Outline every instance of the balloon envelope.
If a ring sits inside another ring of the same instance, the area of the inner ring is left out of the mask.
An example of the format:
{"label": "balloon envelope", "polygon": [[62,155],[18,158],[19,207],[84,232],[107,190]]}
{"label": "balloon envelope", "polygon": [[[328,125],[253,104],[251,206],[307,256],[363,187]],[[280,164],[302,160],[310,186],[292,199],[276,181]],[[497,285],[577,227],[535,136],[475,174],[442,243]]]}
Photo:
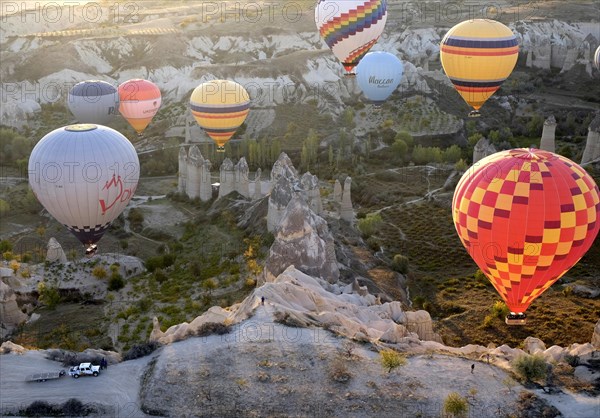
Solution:
{"label": "balloon envelope", "polygon": [[107,124],[115,117],[119,102],[119,97],[117,89],[113,86],[105,81],[93,80],[87,80],[79,83],[72,87],[68,95],[68,107],[79,123]]}
{"label": "balloon envelope", "polygon": [[403,66],[401,62],[395,55],[386,52],[379,51],[375,52],[369,52],[360,62],[356,68],[357,80],[359,86],[366,97],[377,105],[381,105],[395,90],[401,82],[403,71]]}
{"label": "balloon envelope", "polygon": [[599,70],[600,70],[600,45],[596,50],[594,56],[594,60],[593,62],[595,67]]}
{"label": "balloon envelope", "polygon": [[161,93],[158,87],[153,83],[147,80],[139,79],[132,79],[121,84],[118,89],[120,101],[119,111],[132,127],[140,134],[144,131],[158,111],[161,105]]}
{"label": "balloon envelope", "polygon": [[511,30],[500,22],[484,19],[475,19],[460,23],[450,29],[441,42],[440,55],[441,62],[445,72],[459,93],[467,103],[477,111],[500,87],[513,71],[517,61],[519,49],[517,40]]}
{"label": "balloon envelope", "polygon": [[507,304],[511,312],[523,313],[532,302],[571,268],[590,248],[600,228],[600,200],[598,187],[588,173],[577,164],[559,155],[536,149],[514,149],[497,153],[483,159],[465,173],[457,185],[453,199],[453,218],[457,232],[464,246]]}
{"label": "balloon envelope", "polygon": [[134,147],[122,134],[106,126],[89,124],[81,124],[59,128],[45,135],[36,145],[32,151],[29,161],[29,184],[38,200],[56,220],[64,225],[85,245],[94,244],[100,239],[112,221],[124,210],[134,193],[137,186],[139,175],[139,161]]}
{"label": "balloon envelope", "polygon": [[347,75],[353,75],[354,68],[362,58],[378,40],[384,30],[387,18],[387,0],[358,1],[348,0],[342,1],[320,0],[315,9],[315,22],[322,38],[335,55],[345,67]]}
{"label": "balloon envelope", "polygon": [[200,84],[193,92],[190,99],[190,109],[197,122],[216,143],[218,147],[217,151],[223,152],[225,143],[230,139],[245,120],[249,112],[250,104],[250,96],[243,86],[235,82],[227,80],[214,80]]}

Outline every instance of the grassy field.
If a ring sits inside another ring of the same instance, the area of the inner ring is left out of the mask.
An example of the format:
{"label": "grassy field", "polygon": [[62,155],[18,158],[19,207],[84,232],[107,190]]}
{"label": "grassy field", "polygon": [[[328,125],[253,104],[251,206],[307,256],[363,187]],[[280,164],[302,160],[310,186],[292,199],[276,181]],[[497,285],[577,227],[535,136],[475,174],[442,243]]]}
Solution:
{"label": "grassy field", "polygon": [[[441,188],[450,170],[429,171],[425,168],[407,167],[402,169],[384,170],[358,177],[353,197],[360,203],[359,212],[364,214],[380,211],[384,224],[368,242],[375,240],[389,258],[399,253],[409,258],[408,286],[414,309],[427,309],[434,319],[436,328],[448,345],[458,346],[473,343],[486,345],[490,343],[517,346],[528,336],[539,337],[549,346],[553,344],[567,346],[575,342],[581,343],[590,342],[595,323],[600,315],[600,300],[581,298],[563,290],[563,284],[576,283],[594,286],[600,264],[600,239],[595,244],[584,258],[562,279],[535,301],[528,310],[528,324],[523,327],[507,327],[501,314],[485,321],[495,302],[501,299],[487,279],[476,273],[478,269],[460,242],[453,224],[450,204],[453,191],[437,193],[437,201],[418,199],[429,191]],[[376,277],[385,285],[385,275],[380,274]]]}

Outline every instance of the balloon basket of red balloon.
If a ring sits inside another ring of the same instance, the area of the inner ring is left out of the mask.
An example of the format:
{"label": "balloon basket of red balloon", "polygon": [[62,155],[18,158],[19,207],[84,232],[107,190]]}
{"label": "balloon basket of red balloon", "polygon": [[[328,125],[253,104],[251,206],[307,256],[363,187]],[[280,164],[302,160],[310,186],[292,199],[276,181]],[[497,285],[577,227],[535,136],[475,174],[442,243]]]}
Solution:
{"label": "balloon basket of red balloon", "polygon": [[511,313],[505,317],[505,323],[508,325],[526,325],[527,321],[526,320],[526,315],[523,313],[514,314],[516,313]]}

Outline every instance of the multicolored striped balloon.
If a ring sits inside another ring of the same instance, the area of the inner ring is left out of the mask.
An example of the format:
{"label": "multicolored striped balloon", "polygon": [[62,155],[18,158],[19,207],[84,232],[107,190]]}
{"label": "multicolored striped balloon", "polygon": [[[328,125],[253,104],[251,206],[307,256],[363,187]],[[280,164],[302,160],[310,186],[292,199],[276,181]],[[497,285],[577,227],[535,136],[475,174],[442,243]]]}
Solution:
{"label": "multicolored striped balloon", "polygon": [[344,1],[319,0],[315,10],[315,21],[321,36],[337,58],[341,61],[346,71],[346,75],[354,75],[353,70],[362,58],[377,41],[383,32],[387,18],[387,0],[355,1],[350,0]]}
{"label": "multicolored striped balloon", "polygon": [[600,70],[600,45],[595,51],[593,63],[595,67],[599,70]]}
{"label": "multicolored striped balloon", "polygon": [[140,136],[144,131],[158,111],[161,105],[161,93],[158,87],[153,83],[147,80],[139,79],[132,79],[121,84],[118,89],[119,93],[120,101],[119,111]]}
{"label": "multicolored striped balloon", "polygon": [[496,153],[481,160],[464,174],[456,188],[453,199],[453,218],[459,237],[472,258],[488,278],[513,313],[523,313],[533,301],[576,264],[592,245],[600,229],[600,202],[599,189],[590,175],[577,164],[562,156],[546,151],[534,149],[514,149]]}
{"label": "multicolored striped balloon", "polygon": [[442,65],[446,74],[452,82],[459,93],[468,104],[476,110],[470,116],[478,116],[481,107],[499,88],[512,72],[517,62],[519,50],[517,39],[511,30],[500,22],[484,19],[475,19],[460,23],[449,30],[442,41],[440,56]]}
{"label": "multicolored striped balloon", "polygon": [[218,152],[224,152],[226,144],[245,120],[249,112],[250,104],[250,96],[244,87],[235,82],[227,80],[213,80],[199,85],[193,92],[190,99],[190,109],[197,122],[216,143]]}

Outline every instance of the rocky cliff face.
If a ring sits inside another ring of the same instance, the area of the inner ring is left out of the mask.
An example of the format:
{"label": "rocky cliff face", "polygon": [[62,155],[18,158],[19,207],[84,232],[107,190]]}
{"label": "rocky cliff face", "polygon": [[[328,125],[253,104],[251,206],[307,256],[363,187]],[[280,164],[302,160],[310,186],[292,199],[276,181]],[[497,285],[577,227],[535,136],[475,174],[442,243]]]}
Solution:
{"label": "rocky cliff face", "polygon": [[27,315],[22,312],[19,308],[16,301],[16,296],[13,290],[6,284],[0,280],[0,316],[1,320],[0,325],[0,337],[3,338],[10,333],[20,324],[27,320]]}

